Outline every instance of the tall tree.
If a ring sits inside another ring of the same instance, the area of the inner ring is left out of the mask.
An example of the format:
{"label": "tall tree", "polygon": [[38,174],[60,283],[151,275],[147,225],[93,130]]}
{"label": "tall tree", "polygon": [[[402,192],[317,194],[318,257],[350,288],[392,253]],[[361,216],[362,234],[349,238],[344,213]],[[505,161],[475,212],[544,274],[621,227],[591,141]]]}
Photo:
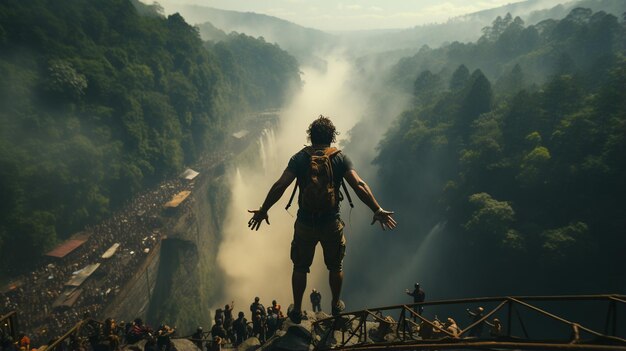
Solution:
{"label": "tall tree", "polygon": [[450,80],[449,85],[449,89],[454,92],[462,90],[466,85],[469,80],[470,75],[469,71],[465,65],[461,64],[454,72]]}
{"label": "tall tree", "polygon": [[489,81],[480,70],[475,70],[471,75],[469,83],[466,88],[462,100],[458,114],[456,127],[458,128],[459,132],[463,139],[466,139],[470,132],[470,127],[472,122],[477,119],[480,114],[488,112],[491,110],[493,102],[493,93],[491,88],[491,84]]}

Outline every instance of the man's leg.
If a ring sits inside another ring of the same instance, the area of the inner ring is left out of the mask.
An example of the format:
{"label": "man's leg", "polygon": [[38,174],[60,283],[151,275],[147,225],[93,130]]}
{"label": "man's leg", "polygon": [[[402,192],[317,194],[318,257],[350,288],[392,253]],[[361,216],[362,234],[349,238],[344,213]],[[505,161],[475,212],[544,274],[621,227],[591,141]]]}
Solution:
{"label": "man's leg", "polygon": [[340,299],[342,287],[343,279],[342,262],[345,255],[345,247],[346,241],[343,232],[344,224],[339,218],[326,228],[326,237],[321,241],[323,249],[325,263],[329,271],[329,283],[332,295],[331,302],[331,313],[334,315],[341,312],[345,307]]}
{"label": "man's leg", "polygon": [[334,308],[339,302],[342,288],[343,276],[343,271],[329,271],[329,282],[332,295],[332,299],[331,303]]}
{"label": "man's leg", "polygon": [[303,295],[306,288],[307,280],[307,273],[302,272],[298,272],[294,270],[292,274],[292,289],[294,301],[294,310],[299,311],[301,310]]}
{"label": "man's leg", "polygon": [[[294,237],[291,244],[291,250],[290,255],[293,263],[292,284],[292,289],[294,301],[293,311],[297,312],[297,316],[302,309],[302,301],[307,282],[307,275],[312,264],[316,246],[318,241],[315,236],[315,229],[296,220],[294,227]],[[295,319],[290,317],[293,321]]]}

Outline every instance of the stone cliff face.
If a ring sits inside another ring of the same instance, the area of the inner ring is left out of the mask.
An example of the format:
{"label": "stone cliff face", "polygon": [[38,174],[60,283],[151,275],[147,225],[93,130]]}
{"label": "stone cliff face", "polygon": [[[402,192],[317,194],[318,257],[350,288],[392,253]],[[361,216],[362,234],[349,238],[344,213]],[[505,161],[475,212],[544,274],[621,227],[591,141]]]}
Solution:
{"label": "stone cliff face", "polygon": [[161,241],[137,270],[133,279],[122,289],[120,293],[107,309],[106,315],[113,316],[119,320],[130,321],[139,316],[154,327],[161,323],[177,326],[180,335],[193,331],[198,325],[211,326],[211,316],[209,309],[211,302],[220,293],[220,274],[215,260],[220,239],[221,223],[229,195],[222,176],[223,168],[215,166],[212,171],[205,171],[195,179],[191,195],[175,210],[162,212]]}
{"label": "stone cliff face", "polygon": [[131,321],[135,318],[139,317],[145,319],[154,289],[156,280],[155,280],[158,270],[160,262],[160,249],[161,243],[159,242],[149,255],[145,262],[137,269],[134,276],[127,285],[123,287],[118,295],[106,309],[104,315],[109,316],[114,316],[119,321]]}
{"label": "stone cliff face", "polygon": [[147,313],[148,321],[164,321],[171,325],[177,325],[180,330],[193,331],[199,325],[208,326],[212,325],[209,307],[220,292],[220,273],[216,261],[217,251],[220,240],[221,226],[229,194],[223,185],[224,179],[213,172],[206,172],[196,180],[192,195],[188,199],[187,210],[173,215],[168,221],[169,227],[167,237],[162,240],[159,266],[153,295]]}

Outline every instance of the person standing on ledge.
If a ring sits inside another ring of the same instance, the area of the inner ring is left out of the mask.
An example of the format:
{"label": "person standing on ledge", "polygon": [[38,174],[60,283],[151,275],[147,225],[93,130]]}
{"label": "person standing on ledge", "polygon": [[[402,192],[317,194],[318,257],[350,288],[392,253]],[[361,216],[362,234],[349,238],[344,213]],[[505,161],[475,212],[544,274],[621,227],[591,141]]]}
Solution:
{"label": "person standing on ledge", "polygon": [[343,180],[345,179],[363,203],[373,211],[372,224],[379,222],[382,229],[394,229],[397,223],[392,216],[394,212],[384,210],[378,203],[368,185],[362,180],[354,169],[351,160],[339,150],[331,146],[338,134],[335,127],[330,119],[321,115],[309,125],[307,132],[311,145],[306,147],[291,157],[285,170],[269,191],[261,208],[247,211],[253,214],[247,225],[252,230],[258,230],[264,220],[269,225],[268,211],[282,196],[290,184],[297,178],[296,187],[300,188],[298,199],[299,207],[295,224],[290,256],[293,263],[292,284],[294,303],[288,315],[292,322],[299,324],[302,318],[302,300],[306,287],[307,279],[317,243],[321,242],[325,263],[329,271],[329,281],[332,297],[331,304],[333,316],[339,315],[345,308],[345,304],[340,298],[343,279],[342,263],[345,253],[345,238],[343,234],[344,224],[339,214],[340,188],[342,184],[348,197]]}
{"label": "person standing on ledge", "polygon": [[321,312],[321,293],[315,289],[312,289],[310,296],[313,312]]}
{"label": "person standing on ledge", "polygon": [[[413,297],[413,302],[416,303],[420,303],[425,301],[425,294],[424,290],[420,287],[420,284],[416,282],[414,285],[414,289],[411,293],[407,288],[405,291],[406,294]],[[419,305],[418,307],[417,305],[413,307],[413,311],[418,314],[422,316],[424,309],[423,305]],[[413,320],[417,322],[417,317],[413,314]]]}

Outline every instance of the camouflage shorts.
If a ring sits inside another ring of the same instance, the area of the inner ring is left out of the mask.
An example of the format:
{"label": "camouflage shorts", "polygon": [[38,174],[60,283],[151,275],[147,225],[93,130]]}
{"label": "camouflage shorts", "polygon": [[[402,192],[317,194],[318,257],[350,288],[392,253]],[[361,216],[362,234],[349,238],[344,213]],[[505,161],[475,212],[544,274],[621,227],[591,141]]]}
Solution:
{"label": "camouflage shorts", "polygon": [[317,243],[320,242],[323,249],[324,261],[329,271],[334,272],[338,272],[342,271],[342,262],[345,255],[345,248],[346,240],[343,234],[344,223],[340,218],[326,223],[310,225],[297,220],[294,226],[294,237],[291,244],[291,259],[294,265],[294,271],[298,272],[309,273],[309,268],[312,263]]}

